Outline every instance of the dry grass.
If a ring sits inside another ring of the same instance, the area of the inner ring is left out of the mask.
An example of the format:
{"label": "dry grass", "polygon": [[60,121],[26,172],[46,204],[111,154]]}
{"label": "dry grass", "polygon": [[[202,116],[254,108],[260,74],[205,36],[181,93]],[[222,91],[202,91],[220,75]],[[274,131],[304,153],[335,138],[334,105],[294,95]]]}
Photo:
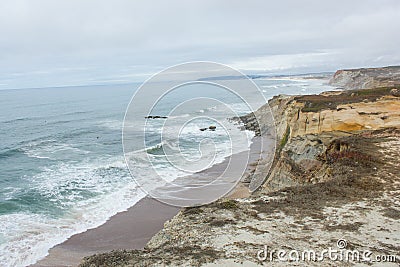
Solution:
{"label": "dry grass", "polygon": [[349,90],[345,91],[340,94],[336,95],[308,95],[296,97],[295,100],[299,102],[304,103],[305,106],[302,108],[302,112],[316,112],[328,109],[333,110],[337,110],[337,105],[347,104],[364,101],[373,102],[385,95],[390,95],[390,90],[397,87],[383,87],[381,88],[368,89],[356,90]]}
{"label": "dry grass", "polygon": [[239,205],[238,201],[234,200],[230,199],[232,200],[217,201],[219,202],[212,203],[207,206],[207,207],[211,207],[225,209],[233,209],[231,210],[237,209]]}
{"label": "dry grass", "polygon": [[383,210],[384,217],[385,216],[396,220],[400,220],[400,210],[399,210],[392,208],[387,208]]}
{"label": "dry grass", "polygon": [[195,215],[203,213],[203,211],[201,207],[190,207],[186,208],[181,212],[185,215]]}
{"label": "dry grass", "polygon": [[[321,168],[325,168],[325,172],[330,174],[330,179],[324,182],[315,184],[308,184],[286,188],[269,194],[274,199],[278,200],[268,201],[259,200],[252,203],[256,212],[263,213],[272,214],[278,211],[283,211],[287,214],[297,217],[302,217],[309,216],[321,219],[323,217],[322,210],[327,206],[333,206],[367,198],[372,198],[380,195],[384,188],[382,183],[373,177],[374,167],[383,165],[379,160],[377,153],[378,149],[376,143],[386,140],[381,137],[377,138],[373,135],[360,134],[355,136],[343,137],[332,142],[325,154],[318,157],[323,163]],[[295,170],[302,167],[292,163],[292,172],[299,173]]]}
{"label": "dry grass", "polygon": [[[398,128],[386,130],[364,132],[354,136],[337,138],[328,146],[328,150],[319,159],[327,172],[329,170],[330,179],[321,183],[289,187],[272,193],[259,192],[263,197],[254,196],[257,200],[246,202],[240,202],[233,200],[222,200],[200,207],[186,208],[182,213],[186,220],[191,220],[196,225],[203,224],[199,229],[206,231],[213,228],[212,235],[217,227],[224,227],[228,229],[239,228],[258,235],[268,232],[251,226],[240,227],[241,221],[254,220],[263,220],[261,215],[265,214],[273,220],[274,216],[282,217],[282,213],[293,216],[297,223],[305,229],[308,225],[301,225],[303,220],[310,217],[318,220],[323,228],[327,231],[337,231],[356,232],[363,227],[362,222],[335,224],[324,224],[324,221],[329,214],[324,213],[325,207],[337,207],[357,201],[368,199],[372,201],[378,200],[386,188],[376,176],[375,167],[383,169],[387,163],[379,161],[380,153],[378,147],[379,143],[385,141],[388,136],[400,135]],[[144,250],[122,251],[114,251],[85,258],[80,267],[103,266],[160,266],[164,264],[168,266],[175,266],[185,264],[192,266],[199,266],[204,263],[213,262],[217,259],[226,258],[225,252],[208,247],[201,243],[194,245],[199,238],[198,236],[185,240],[175,232],[176,236],[168,236],[158,248],[148,248]],[[391,207],[389,202],[382,211],[383,216],[396,220],[400,219],[400,211]],[[218,214],[228,214],[229,218]],[[348,244],[350,249],[352,244]]]}
{"label": "dry grass", "polygon": [[190,246],[177,246],[176,244],[164,248],[162,253],[153,253],[151,257],[146,256],[149,251],[145,250],[142,251],[138,250],[129,251],[123,250],[113,251],[106,253],[98,254],[84,258],[83,262],[78,266],[83,267],[105,267],[128,266],[157,266],[170,265],[172,261],[176,262],[177,261],[187,262],[192,260],[196,263],[191,266],[199,266],[205,263],[209,263],[220,257],[221,252],[217,251],[210,247]]}

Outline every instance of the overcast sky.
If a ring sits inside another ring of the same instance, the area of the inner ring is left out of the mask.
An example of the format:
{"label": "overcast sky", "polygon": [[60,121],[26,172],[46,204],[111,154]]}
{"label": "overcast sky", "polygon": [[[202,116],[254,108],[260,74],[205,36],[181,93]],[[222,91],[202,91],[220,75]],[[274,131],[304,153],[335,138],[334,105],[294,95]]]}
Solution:
{"label": "overcast sky", "polygon": [[400,61],[400,0],[387,0],[283,1],[263,1],[205,0],[199,1],[183,0],[179,1],[89,0],[1,0],[0,8],[0,89],[13,88],[113,83],[140,81],[165,67],[187,61],[216,61],[233,66],[249,73],[290,73],[332,71],[341,68],[372,66],[399,65]]}

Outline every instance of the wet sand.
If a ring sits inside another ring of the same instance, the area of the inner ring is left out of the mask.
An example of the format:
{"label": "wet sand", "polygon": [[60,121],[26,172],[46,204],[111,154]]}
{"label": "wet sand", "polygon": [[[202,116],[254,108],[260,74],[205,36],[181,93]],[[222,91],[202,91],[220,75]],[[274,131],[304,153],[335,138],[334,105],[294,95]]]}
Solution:
{"label": "wet sand", "polygon": [[79,234],[74,235],[64,242],[54,247],[49,251],[49,255],[32,266],[77,266],[81,261],[83,257],[97,253],[120,249],[142,249],[145,245],[163,226],[164,222],[170,219],[178,213],[179,208],[167,205],[148,197],[145,197],[126,211],[117,214],[112,217],[104,224],[98,227]]}
{"label": "wet sand", "polygon": [[[54,247],[49,251],[49,255],[32,266],[77,266],[81,261],[83,257],[103,252],[120,249],[142,249],[146,244],[156,233],[162,229],[165,222],[173,217],[179,212],[180,208],[168,205],[160,202],[149,197],[145,197],[126,211],[117,214],[113,216],[105,223],[98,227],[79,234],[74,235],[64,242]],[[233,156],[238,160],[248,160],[249,164],[247,166],[246,173],[251,172],[254,168],[254,162],[258,160],[261,154],[258,148],[260,140],[259,138],[255,138],[251,147],[250,153],[239,153],[228,158],[224,162],[215,165],[199,174],[203,178],[207,176],[212,178],[223,170],[227,165]],[[239,198],[249,196],[249,191],[243,184],[239,183],[233,191],[227,196],[231,198]]]}

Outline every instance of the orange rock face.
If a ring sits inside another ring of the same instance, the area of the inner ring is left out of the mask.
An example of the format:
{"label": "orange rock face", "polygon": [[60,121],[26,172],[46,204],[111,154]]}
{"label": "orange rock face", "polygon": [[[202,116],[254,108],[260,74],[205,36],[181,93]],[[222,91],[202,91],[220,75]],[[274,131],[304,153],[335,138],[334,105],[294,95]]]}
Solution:
{"label": "orange rock face", "polygon": [[[318,134],[322,132],[337,131],[344,131],[346,132],[362,130],[374,130],[389,127],[400,127],[400,99],[395,97],[385,96],[375,102],[362,102],[343,105],[339,105],[337,110],[322,110],[318,112],[299,112],[298,116],[295,116],[290,119],[288,123],[291,130],[291,137],[307,134]],[[302,105],[297,104],[299,109],[301,109]]]}

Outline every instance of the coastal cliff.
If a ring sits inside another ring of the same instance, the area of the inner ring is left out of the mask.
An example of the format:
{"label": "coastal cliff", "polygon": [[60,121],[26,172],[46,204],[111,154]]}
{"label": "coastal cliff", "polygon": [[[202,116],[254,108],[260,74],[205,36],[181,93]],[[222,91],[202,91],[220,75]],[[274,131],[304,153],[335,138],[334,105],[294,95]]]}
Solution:
{"label": "coastal cliff", "polygon": [[330,85],[339,87],[345,89],[362,89],[382,87],[390,87],[395,86],[400,84],[400,66],[389,66],[391,67],[375,68],[349,69],[347,70],[338,70],[334,75],[330,81]]}
{"label": "coastal cliff", "polygon": [[[287,262],[278,261],[275,255],[260,259],[260,251],[265,253],[265,246],[275,250],[281,249],[302,251],[311,249],[321,251],[330,247],[337,248],[337,240],[345,240],[347,249],[362,251],[368,250],[374,255],[395,255],[400,251],[398,231],[400,227],[400,166],[398,162],[400,155],[400,99],[397,86],[387,86],[386,81],[377,88],[324,93],[317,95],[295,96],[277,96],[269,101],[269,106],[264,106],[255,112],[260,124],[254,122],[254,113],[241,118],[246,128],[253,130],[259,135],[268,134],[272,122],[276,125],[277,150],[271,171],[263,174],[264,185],[247,198],[237,199],[226,198],[205,206],[184,209],[170,221],[166,222],[163,229],[151,239],[144,250],[118,251],[87,257],[80,266],[258,266],[274,260],[274,266],[286,266]],[[299,261],[298,266],[321,265],[315,261]],[[337,262],[324,258],[325,266],[338,266]],[[275,122],[267,120],[266,112],[273,112]],[[350,267],[355,262],[345,262]],[[335,79],[345,74],[338,73]]]}
{"label": "coastal cliff", "polygon": [[279,154],[276,160],[275,165],[263,186],[271,191],[287,186],[305,183],[316,183],[330,179],[330,168],[326,163],[329,153],[352,153],[354,145],[343,139],[358,133],[400,127],[400,101],[399,97],[392,95],[393,88],[382,87],[382,88],[336,92],[327,92],[319,95],[301,96],[281,96],[275,97],[269,102],[274,115],[279,143],[277,145]]}

